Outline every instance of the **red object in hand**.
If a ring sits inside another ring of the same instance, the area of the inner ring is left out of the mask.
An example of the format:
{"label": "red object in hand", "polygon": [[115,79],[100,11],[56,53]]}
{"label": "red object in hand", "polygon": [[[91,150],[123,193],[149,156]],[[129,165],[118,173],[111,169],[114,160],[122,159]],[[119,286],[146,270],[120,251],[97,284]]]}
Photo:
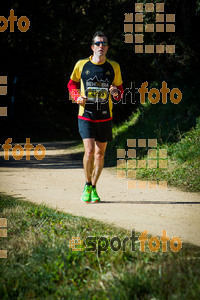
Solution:
{"label": "red object in hand", "polygon": [[121,85],[117,86],[116,85],[117,91],[117,95],[115,96],[114,94],[116,90],[115,87],[111,93],[112,94],[114,99],[118,101],[122,98],[124,90],[123,89],[122,83]]}
{"label": "red object in hand", "polygon": [[76,82],[70,79],[67,86],[70,94],[73,100],[77,101],[77,99],[81,96],[80,93],[80,82]]}

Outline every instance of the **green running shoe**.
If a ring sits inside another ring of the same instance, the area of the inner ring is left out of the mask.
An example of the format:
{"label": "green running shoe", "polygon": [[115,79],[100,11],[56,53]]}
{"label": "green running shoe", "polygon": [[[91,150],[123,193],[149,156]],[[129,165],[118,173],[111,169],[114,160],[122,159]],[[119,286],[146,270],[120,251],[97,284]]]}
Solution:
{"label": "green running shoe", "polygon": [[91,202],[91,195],[92,185],[85,185],[81,198],[82,201],[87,203],[90,202]]}
{"label": "green running shoe", "polygon": [[91,193],[91,197],[92,203],[96,203],[100,202],[100,198],[97,193],[96,188],[97,187],[93,188],[92,187]]}

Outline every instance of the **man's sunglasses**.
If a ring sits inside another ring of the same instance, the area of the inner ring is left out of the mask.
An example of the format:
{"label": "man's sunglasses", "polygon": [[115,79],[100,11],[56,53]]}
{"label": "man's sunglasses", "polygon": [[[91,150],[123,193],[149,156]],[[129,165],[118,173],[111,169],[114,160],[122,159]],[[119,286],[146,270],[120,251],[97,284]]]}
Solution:
{"label": "man's sunglasses", "polygon": [[94,42],[93,44],[97,46],[101,46],[99,45],[102,44],[102,46],[108,46],[108,43],[106,42]]}

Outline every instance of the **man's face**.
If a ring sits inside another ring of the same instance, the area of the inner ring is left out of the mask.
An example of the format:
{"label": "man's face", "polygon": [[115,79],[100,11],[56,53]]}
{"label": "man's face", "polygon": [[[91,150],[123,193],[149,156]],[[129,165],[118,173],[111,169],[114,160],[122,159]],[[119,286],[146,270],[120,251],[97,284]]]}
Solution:
{"label": "man's face", "polygon": [[[94,53],[93,54],[98,57],[103,56],[105,56],[108,50],[109,46],[106,46],[102,44],[102,42],[107,43],[107,41],[106,37],[102,37],[96,36],[94,40],[94,43],[91,47],[91,49],[92,49]],[[95,44],[95,43],[99,43],[97,42],[101,42],[99,46]]]}

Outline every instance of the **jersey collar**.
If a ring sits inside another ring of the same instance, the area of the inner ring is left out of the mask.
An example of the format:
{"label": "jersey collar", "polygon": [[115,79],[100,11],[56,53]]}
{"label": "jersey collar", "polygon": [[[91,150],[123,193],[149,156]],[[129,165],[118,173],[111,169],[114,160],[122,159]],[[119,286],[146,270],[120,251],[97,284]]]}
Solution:
{"label": "jersey collar", "polygon": [[105,56],[105,61],[102,63],[96,63],[92,61],[92,59],[93,55],[92,54],[89,58],[89,59],[93,64],[97,65],[101,65],[105,63],[107,59]]}

